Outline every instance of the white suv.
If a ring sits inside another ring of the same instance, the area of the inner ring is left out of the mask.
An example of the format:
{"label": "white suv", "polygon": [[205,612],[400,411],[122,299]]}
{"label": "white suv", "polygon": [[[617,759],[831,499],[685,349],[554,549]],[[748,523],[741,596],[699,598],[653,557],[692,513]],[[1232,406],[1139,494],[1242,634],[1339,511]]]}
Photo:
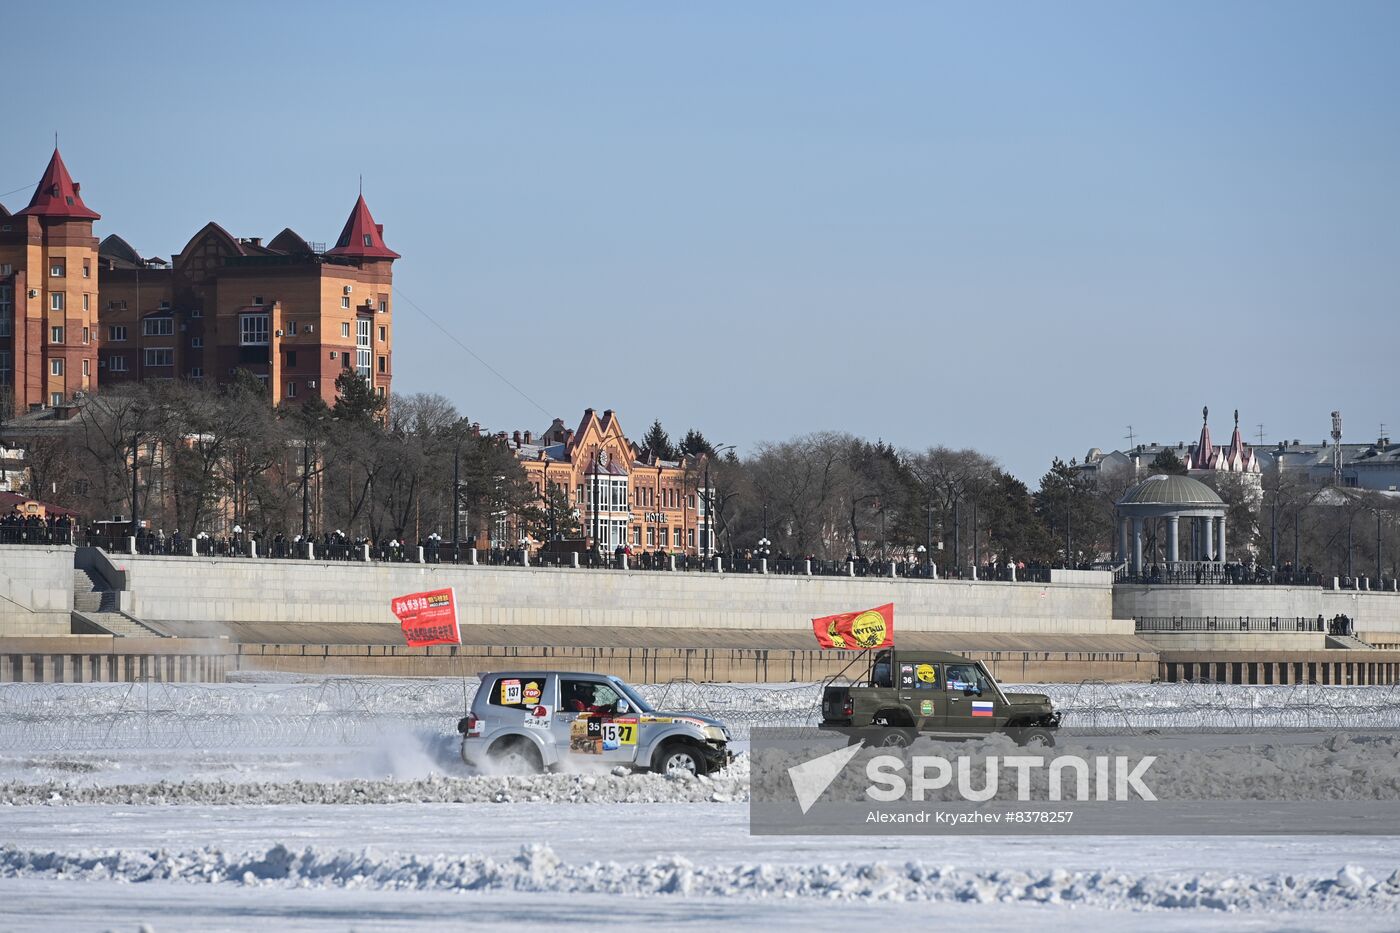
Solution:
{"label": "white suv", "polygon": [[457,723],[462,739],[462,758],[468,765],[517,772],[537,772],[563,764],[591,762],[664,772],[679,770],[702,774],[724,766],[733,758],[728,749],[731,733],[721,721],[691,713],[662,712],[652,709],[634,689],[617,677],[593,673],[525,671],[484,673],[468,715]]}

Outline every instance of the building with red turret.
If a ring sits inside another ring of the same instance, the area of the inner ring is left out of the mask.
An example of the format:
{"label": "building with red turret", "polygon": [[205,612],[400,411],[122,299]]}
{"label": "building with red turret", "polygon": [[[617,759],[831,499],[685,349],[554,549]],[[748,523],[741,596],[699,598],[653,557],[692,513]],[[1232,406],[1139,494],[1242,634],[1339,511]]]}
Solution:
{"label": "building with red turret", "polygon": [[100,216],[86,207],[57,150],[28,207],[12,216],[0,209],[0,414],[61,406],[102,386],[137,380],[181,379],[224,384],[243,369],[267,385],[275,403],[303,401],[314,394],[333,404],[337,376],[350,371],[366,379],[380,396],[389,397],[392,377],[392,264],[400,255],[389,248],[362,195],[357,200],[335,244],[329,249],[286,228],[266,243],[259,237],[236,237],[211,221],[168,260],[143,256],[117,234],[97,242],[91,226]]}
{"label": "building with red turret", "polygon": [[55,406],[96,386],[96,310],[98,305],[97,242],[91,226],[101,216],[87,206],[56,149],[27,207],[12,215],[0,204],[0,416],[39,407]]}

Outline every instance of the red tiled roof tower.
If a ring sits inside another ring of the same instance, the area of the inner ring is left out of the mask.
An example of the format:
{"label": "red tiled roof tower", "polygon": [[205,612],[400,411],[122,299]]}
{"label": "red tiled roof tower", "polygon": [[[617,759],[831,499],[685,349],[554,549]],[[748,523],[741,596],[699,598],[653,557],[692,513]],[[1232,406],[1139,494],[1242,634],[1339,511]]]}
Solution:
{"label": "red tiled roof tower", "polygon": [[98,220],[101,216],[87,207],[80,198],[80,185],[72,179],[56,147],[50,161],[27,207],[15,215],[86,220]]}
{"label": "red tiled roof tower", "polygon": [[376,224],[361,194],[344,227],[335,247],[326,251],[325,255],[367,259],[397,259],[401,256],[387,247],[383,241],[383,225]]}

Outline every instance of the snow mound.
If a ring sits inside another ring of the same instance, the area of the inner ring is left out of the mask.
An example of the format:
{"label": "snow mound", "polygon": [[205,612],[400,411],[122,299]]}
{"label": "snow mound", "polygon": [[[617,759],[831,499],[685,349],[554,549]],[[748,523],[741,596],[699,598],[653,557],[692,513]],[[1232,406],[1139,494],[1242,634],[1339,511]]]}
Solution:
{"label": "snow mound", "polygon": [[395,778],[330,781],[283,780],[279,781],[182,780],[104,785],[87,785],[66,781],[0,783],[0,806],[70,805],[77,804],[135,805],[346,804],[439,803],[727,803],[748,801],[749,775],[747,759],[740,758],[729,768],[709,776],[606,772],[554,773],[526,776],[488,776],[450,777],[435,775],[409,780]]}
{"label": "snow mound", "polygon": [[1258,876],[1191,872],[1137,873],[1102,871],[967,870],[912,861],[901,864],[879,862],[800,865],[748,864],[697,865],[676,854],[633,864],[564,862],[548,845],[526,844],[514,858],[503,859],[477,855],[402,855],[365,849],[357,853],[308,847],[298,852],[281,844],[253,853],[229,853],[217,848],[60,852],[0,847],[0,877],[81,880],[389,890],[434,890],[703,897],[804,898],[834,900],[1045,904],[1120,909],[1190,909],[1214,911],[1367,909],[1393,911],[1400,907],[1400,871],[1379,880],[1359,865],[1345,865],[1332,874],[1309,876],[1275,874]]}

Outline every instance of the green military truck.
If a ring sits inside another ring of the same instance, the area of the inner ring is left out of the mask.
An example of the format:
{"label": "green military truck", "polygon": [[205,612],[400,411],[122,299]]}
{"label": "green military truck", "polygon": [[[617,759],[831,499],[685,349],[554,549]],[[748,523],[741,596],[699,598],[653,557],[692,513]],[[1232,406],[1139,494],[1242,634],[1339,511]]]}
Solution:
{"label": "green military truck", "polygon": [[1024,746],[1052,746],[1061,717],[1045,694],[1006,693],[981,663],[949,652],[885,649],[872,655],[866,680],[851,684],[828,683],[823,690],[821,728],[848,734],[853,742],[860,740],[879,746],[908,746],[920,735],[936,739],[970,739],[996,732],[1007,734]]}

